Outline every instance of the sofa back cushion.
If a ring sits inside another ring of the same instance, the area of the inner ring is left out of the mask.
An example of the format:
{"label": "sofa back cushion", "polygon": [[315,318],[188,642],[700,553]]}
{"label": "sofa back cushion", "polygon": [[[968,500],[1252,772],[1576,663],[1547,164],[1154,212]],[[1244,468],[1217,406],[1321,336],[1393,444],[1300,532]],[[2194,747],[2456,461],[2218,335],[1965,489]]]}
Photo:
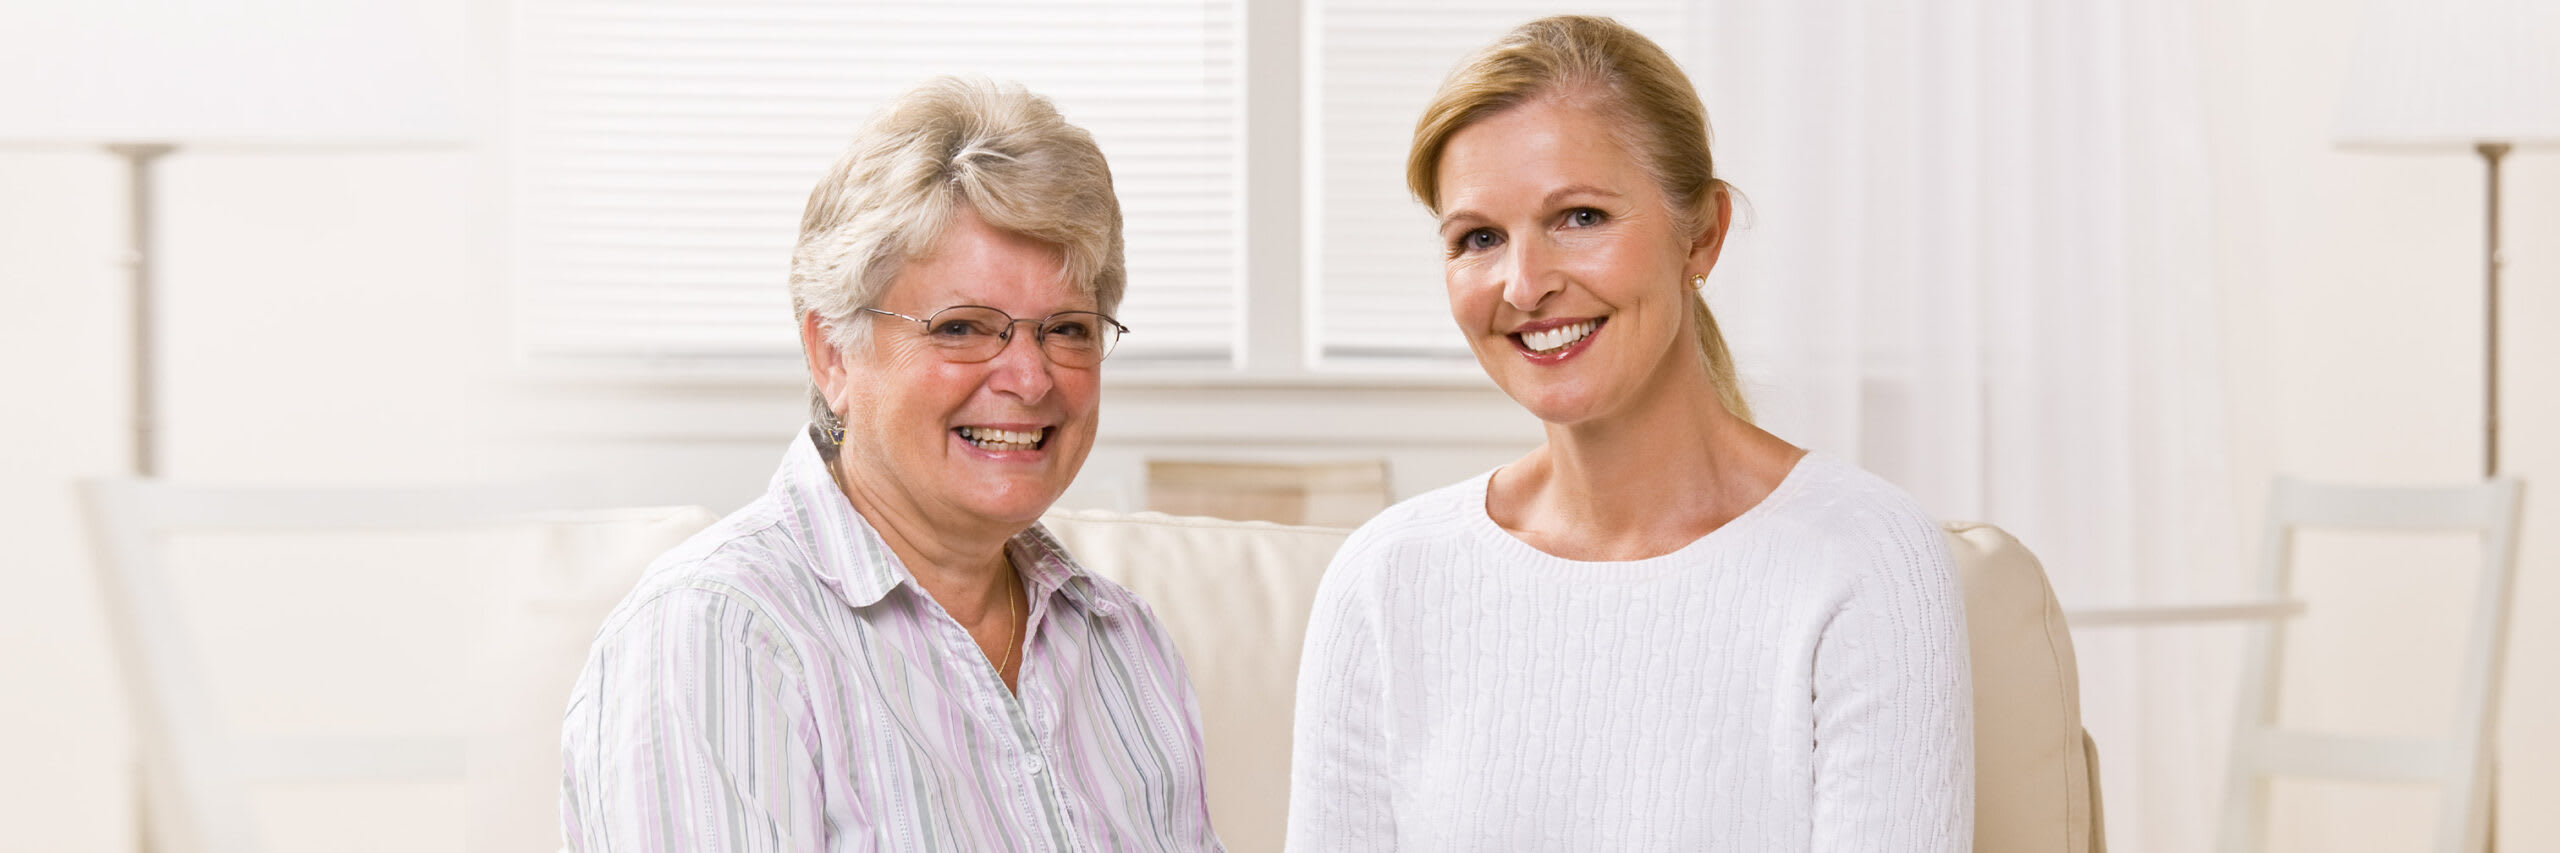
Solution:
{"label": "sofa back cushion", "polygon": [[1042,522],[1081,563],[1127,587],[1146,602],[1179,647],[1199,700],[1206,743],[1207,784],[1213,825],[1232,853],[1278,851],[1285,824],[1297,664],[1317,582],[1349,530],[1142,513],[1132,515],[1097,511],[1054,511]]}
{"label": "sofa back cushion", "polygon": [[1975,701],[1976,803],[1975,850],[1979,853],[2021,851],[2096,853],[2096,783],[2081,725],[2074,649],[2059,607],[2037,558],[2005,531],[1980,523],[1944,524],[1964,593]]}

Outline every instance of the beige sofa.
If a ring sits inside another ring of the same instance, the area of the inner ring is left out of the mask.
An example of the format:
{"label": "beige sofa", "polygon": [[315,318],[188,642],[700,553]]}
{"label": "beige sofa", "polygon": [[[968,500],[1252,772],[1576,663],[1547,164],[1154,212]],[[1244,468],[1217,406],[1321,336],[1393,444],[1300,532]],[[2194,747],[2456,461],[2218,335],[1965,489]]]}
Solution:
{"label": "beige sofa", "polygon": [[[1179,645],[1198,691],[1207,739],[1211,812],[1221,836],[1235,853],[1277,851],[1284,830],[1295,674],[1304,626],[1318,578],[1348,531],[1160,515],[1062,511],[1049,514],[1046,524],[1083,562],[1148,599]],[[1990,525],[1950,524],[1946,528],[1965,590],[1977,701],[1977,851],[2092,853],[2102,850],[2094,749],[2081,729],[2071,641],[2039,564],[2015,539]],[[712,519],[697,509],[597,518],[547,531],[525,556],[544,567],[510,593],[491,623],[483,694],[494,699],[470,746],[470,850],[553,850],[559,710],[595,625],[635,579],[641,562]]]}

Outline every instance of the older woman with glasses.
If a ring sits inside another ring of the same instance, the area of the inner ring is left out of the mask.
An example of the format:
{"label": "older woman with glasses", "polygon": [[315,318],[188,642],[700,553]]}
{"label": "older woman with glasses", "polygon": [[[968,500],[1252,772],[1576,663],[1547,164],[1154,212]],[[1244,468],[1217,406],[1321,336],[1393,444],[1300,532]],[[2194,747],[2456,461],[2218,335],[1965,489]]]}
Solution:
{"label": "older woman with glasses", "polygon": [[1110,316],[1125,289],[1121,219],[1106,162],[1088,134],[1021,88],[943,79],[906,94],[874,118],[810,196],[790,281],[812,383],[812,425],[793,440],[765,495],[661,558],[601,628],[564,722],[563,825],[572,850],[1212,850],[1196,702],[1172,643],[1143,602],[1080,566],[1036,522],[1074,478],[1096,435],[1099,366],[1125,329]]}

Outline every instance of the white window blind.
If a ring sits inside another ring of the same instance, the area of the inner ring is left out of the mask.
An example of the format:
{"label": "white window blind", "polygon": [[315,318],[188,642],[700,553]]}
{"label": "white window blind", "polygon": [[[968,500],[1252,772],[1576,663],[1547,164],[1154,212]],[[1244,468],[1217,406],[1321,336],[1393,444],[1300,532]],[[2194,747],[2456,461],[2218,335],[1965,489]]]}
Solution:
{"label": "white window blind", "polygon": [[1685,51],[1686,19],[1682,3],[1665,0],[1585,3],[1563,11],[1551,0],[1480,0],[1461,4],[1439,0],[1321,0],[1315,4],[1316,64],[1310,107],[1317,129],[1312,156],[1319,160],[1311,178],[1312,239],[1318,241],[1309,275],[1318,355],[1324,366],[1473,360],[1449,318],[1436,233],[1430,216],[1406,189],[1403,165],[1415,121],[1442,79],[1459,60],[1521,22],[1561,11],[1609,15],[1646,34],[1678,58]]}
{"label": "white window blind", "polygon": [[1062,4],[1031,0],[910,3],[521,0],[515,48],[516,254],[523,311],[518,333],[530,356],[682,365],[797,358],[785,282],[800,212],[811,187],[875,107],[933,74],[975,74],[1020,83],[1054,100],[1068,119],[1091,131],[1110,160],[1126,220],[1130,285],[1120,318],[1133,329],[1114,360],[1228,361],[1240,326],[1238,0],[1119,0]]}

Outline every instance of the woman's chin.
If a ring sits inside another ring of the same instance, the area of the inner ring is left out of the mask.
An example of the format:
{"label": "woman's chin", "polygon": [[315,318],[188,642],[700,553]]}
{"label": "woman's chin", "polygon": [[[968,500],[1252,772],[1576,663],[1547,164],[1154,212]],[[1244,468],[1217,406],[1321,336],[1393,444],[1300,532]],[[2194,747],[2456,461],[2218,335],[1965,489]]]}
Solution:
{"label": "woman's chin", "polygon": [[1595,413],[1596,403],[1591,389],[1584,383],[1539,377],[1497,376],[1496,383],[1511,399],[1529,413],[1544,422],[1556,425],[1570,425],[1587,420]]}
{"label": "woman's chin", "polygon": [[955,502],[965,511],[982,519],[1027,527],[1049,509],[1065,491],[1064,484],[1054,484],[1041,480],[1000,478],[976,484]]}
{"label": "woman's chin", "polygon": [[1587,359],[1577,358],[1565,363],[1536,362],[1515,349],[1493,352],[1491,360],[1480,350],[1479,361],[1498,388],[1529,413],[1550,424],[1569,424],[1579,422],[1590,417],[1598,395],[1593,387],[1593,380],[1606,372],[1593,370]]}

